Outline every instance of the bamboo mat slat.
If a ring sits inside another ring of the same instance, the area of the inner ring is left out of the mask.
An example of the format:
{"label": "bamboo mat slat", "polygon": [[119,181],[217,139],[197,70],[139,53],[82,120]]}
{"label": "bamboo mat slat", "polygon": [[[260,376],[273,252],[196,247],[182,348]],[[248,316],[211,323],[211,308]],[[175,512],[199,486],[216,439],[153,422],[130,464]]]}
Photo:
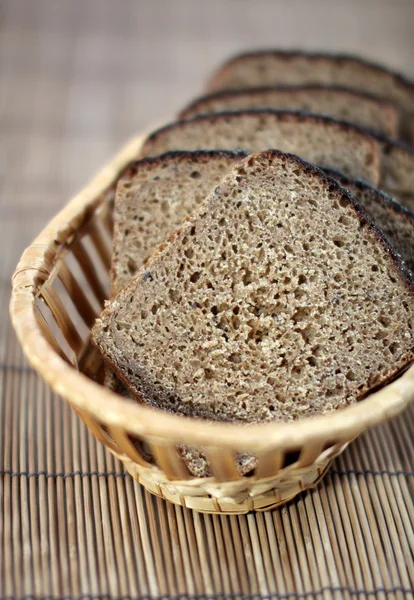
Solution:
{"label": "bamboo mat slat", "polygon": [[25,362],[8,320],[10,277],[22,251],[52,216],[131,135],[151,123],[172,114],[200,90],[203,80],[221,59],[240,48],[274,45],[356,51],[414,75],[413,50],[414,5],[411,0],[290,1],[178,0],[174,2],[134,0],[86,0],[82,2],[46,0],[7,0],[0,3],[0,448],[0,600],[177,599],[251,600],[258,598],[291,600],[312,599],[414,599],[414,406],[398,418],[359,437],[334,464],[318,488],[304,493],[275,512],[235,516],[201,515],[151,496],[125,473],[121,464],[96,442],[66,403],[50,391]]}

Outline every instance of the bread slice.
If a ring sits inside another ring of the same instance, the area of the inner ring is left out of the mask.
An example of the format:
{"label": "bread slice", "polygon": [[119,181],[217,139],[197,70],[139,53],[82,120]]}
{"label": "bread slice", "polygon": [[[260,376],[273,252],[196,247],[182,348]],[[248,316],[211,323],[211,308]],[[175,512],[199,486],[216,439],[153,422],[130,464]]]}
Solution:
{"label": "bread slice", "polygon": [[273,87],[223,91],[198,98],[179,114],[179,119],[187,119],[202,114],[209,114],[224,111],[242,110],[255,108],[292,109],[330,116],[357,124],[390,137],[398,136],[400,115],[394,104],[371,95],[339,87],[328,87],[313,85]]}
{"label": "bread slice", "polygon": [[252,152],[273,148],[299,155],[306,160],[320,166],[337,169],[353,179],[362,179],[375,186],[379,183],[380,142],[371,135],[355,126],[334,120],[328,117],[289,111],[261,110],[227,112],[199,116],[189,120],[175,122],[152,133],[143,144],[141,156],[154,156],[172,150],[223,149],[237,149]]}
{"label": "bread slice", "polygon": [[[208,168],[208,158],[212,163],[213,175],[207,174],[207,179],[222,175],[221,167],[228,159],[229,167],[242,157],[233,153],[209,152],[176,152],[157,159],[140,161],[128,170],[118,186],[115,215],[114,253],[118,268],[112,268],[112,298],[130,279],[128,264],[128,256],[132,255],[132,260],[143,265],[147,256],[142,257],[140,250],[136,251],[136,244],[131,240],[148,239],[149,232],[141,222],[135,233],[134,226],[137,222],[129,211],[139,211],[141,202],[149,208],[144,191],[146,186],[138,185],[133,196],[129,197],[128,191],[134,186],[134,172],[142,169],[147,185],[161,186],[160,202],[165,197],[169,197],[169,183],[171,176],[171,170],[178,179],[173,187],[173,193],[184,184],[191,195],[192,188],[191,169],[197,167],[203,177],[203,168]],[[324,170],[328,175],[333,178],[359,201],[371,219],[380,229],[400,256],[410,271],[414,274],[414,213],[407,209],[387,195],[363,182],[351,180],[336,171]],[[178,212],[166,222],[163,218],[164,212],[160,214],[159,234],[146,244],[147,252],[152,253],[158,243],[167,238],[172,229],[181,223],[181,218],[174,218],[183,208],[178,206]],[[117,393],[125,393],[125,389],[113,374],[108,370],[104,384]],[[188,205],[188,211],[180,213],[182,217],[195,209],[197,203],[192,195],[189,199],[183,196]],[[169,164],[169,174],[162,168],[161,175],[163,179],[152,182],[153,175],[160,170],[161,164]],[[211,181],[212,185],[207,184],[198,197],[205,197],[218,181]],[[122,228],[128,226],[133,228],[128,237],[121,236]],[[162,186],[159,182],[165,181],[165,188],[163,193]],[[117,214],[121,215],[118,225],[117,233]],[[119,269],[120,273],[118,281],[116,274]],[[131,186],[127,185],[131,178]]]}
{"label": "bread slice", "polygon": [[[247,155],[243,152],[219,151],[202,151],[192,152],[178,151],[133,163],[125,170],[117,185],[114,210],[114,226],[110,297],[113,298],[130,280],[137,270],[141,269],[159,244],[165,240],[173,229],[179,226],[186,216],[195,210],[197,206],[219,182],[230,167]],[[127,394],[125,388],[111,370],[106,368],[104,385],[115,392],[123,395]]]}
{"label": "bread slice", "polygon": [[374,94],[395,103],[403,111],[403,128],[402,133],[408,141],[414,141],[414,84],[402,76],[374,63],[350,55],[334,55],[296,51],[265,50],[241,54],[232,58],[216,71],[206,87],[209,92],[228,89],[282,85],[302,85],[307,84],[336,85]]}
{"label": "bread slice", "polygon": [[190,120],[175,122],[151,134],[145,142],[141,151],[142,156],[156,155],[172,149],[237,148],[253,152],[271,148],[292,152],[320,166],[339,170],[352,179],[362,179],[387,193],[409,209],[414,211],[414,150],[399,142],[393,142],[379,135],[371,135],[360,128],[326,117],[289,111],[261,110],[251,110],[198,116]]}
{"label": "bread slice", "polygon": [[117,185],[114,213],[113,254],[111,276],[111,297],[115,296],[130,280],[137,270],[140,270],[159,244],[167,238],[171,231],[178,227],[187,215],[194,211],[223,177],[226,172],[247,154],[242,152],[222,151],[178,151],[135,162],[127,168]]}
{"label": "bread slice", "polygon": [[197,212],[165,244],[105,310],[93,328],[92,337],[105,359],[134,394],[152,406],[194,417],[238,422],[275,420],[288,421],[337,409],[365,396],[375,386],[383,385],[413,361],[414,287],[397,256],[352,197],[316,168],[298,158],[269,150],[243,159],[220,183]]}
{"label": "bread slice", "polygon": [[363,182],[351,180],[339,173],[334,171],[324,170],[328,175],[336,180],[341,186],[349,191],[360,203],[368,215],[375,224],[383,233],[400,256],[409,270],[414,274],[414,213],[403,206],[389,196]]}

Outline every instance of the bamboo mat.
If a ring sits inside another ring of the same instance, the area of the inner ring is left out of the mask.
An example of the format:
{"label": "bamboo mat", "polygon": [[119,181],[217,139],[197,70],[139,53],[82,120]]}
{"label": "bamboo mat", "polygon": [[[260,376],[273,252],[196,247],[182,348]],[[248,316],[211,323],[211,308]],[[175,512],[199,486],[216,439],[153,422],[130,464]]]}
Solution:
{"label": "bamboo mat", "polygon": [[227,517],[196,514],[153,497],[124,473],[121,465],[94,440],[64,402],[55,396],[28,366],[22,356],[8,320],[9,279],[23,249],[50,218],[120,146],[129,135],[175,111],[197,93],[211,68],[228,54],[242,47],[270,45],[320,47],[361,52],[414,75],[413,50],[414,3],[410,0],[307,1],[181,0],[174,1],[102,0],[3,0],[0,4],[0,403],[0,599],[81,599],[208,598],[239,599],[414,598],[414,406],[401,417],[367,433],[350,446],[316,490],[306,492],[282,508],[269,513]]}

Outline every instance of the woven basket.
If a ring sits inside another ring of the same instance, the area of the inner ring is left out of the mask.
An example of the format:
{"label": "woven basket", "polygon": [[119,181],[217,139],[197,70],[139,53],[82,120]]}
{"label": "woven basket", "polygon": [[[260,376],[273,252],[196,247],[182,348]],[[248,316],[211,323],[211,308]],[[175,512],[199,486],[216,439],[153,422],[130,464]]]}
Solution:
{"label": "woven basket", "polygon": [[[11,305],[11,318],[24,351],[32,365],[57,393],[65,397],[97,439],[122,461],[129,472],[151,492],[180,505],[204,512],[233,514],[269,510],[289,500],[300,492],[317,484],[328,468],[333,458],[340,454],[355,437],[369,427],[398,414],[414,399],[414,366],[396,381],[362,401],[341,411],[288,424],[275,423],[248,425],[203,422],[165,413],[123,398],[109,391],[99,383],[103,368],[100,356],[89,344],[89,332],[108,295],[114,186],[122,169],[138,155],[143,136],[135,139],[79,194],[53,219],[23,255],[14,275]],[[212,476],[207,478],[192,477],[176,449],[179,443],[198,447],[207,455]],[[236,453],[253,453],[257,459],[257,466],[249,476],[240,476],[236,467]]]}

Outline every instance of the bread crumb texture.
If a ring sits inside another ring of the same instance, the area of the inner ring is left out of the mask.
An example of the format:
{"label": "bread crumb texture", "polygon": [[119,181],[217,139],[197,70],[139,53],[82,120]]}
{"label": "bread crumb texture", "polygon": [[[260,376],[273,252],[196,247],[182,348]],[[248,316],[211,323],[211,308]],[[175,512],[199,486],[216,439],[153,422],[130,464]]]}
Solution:
{"label": "bread crumb texture", "polygon": [[350,192],[361,204],[368,215],[379,228],[389,241],[400,256],[409,270],[414,273],[414,213],[400,204],[395,200],[378,190],[362,182],[352,181],[339,174],[331,174],[339,183],[339,184]]}
{"label": "bread crumb texture", "polygon": [[191,219],[110,304],[94,327],[93,336],[105,357],[129,388],[151,405],[188,416],[229,421],[289,421],[344,407],[394,375],[413,359],[413,288],[384,240],[347,193],[313,167],[294,157],[273,150],[247,157],[235,166]]}
{"label": "bread crumb texture", "polygon": [[152,255],[156,247],[168,237],[169,233],[180,225],[184,219],[202,203],[210,191],[216,186],[231,167],[246,155],[229,151],[209,151],[168,153],[154,159],[139,161],[131,166],[118,183],[115,200],[113,250],[111,281],[111,297],[115,296],[130,280]]}

